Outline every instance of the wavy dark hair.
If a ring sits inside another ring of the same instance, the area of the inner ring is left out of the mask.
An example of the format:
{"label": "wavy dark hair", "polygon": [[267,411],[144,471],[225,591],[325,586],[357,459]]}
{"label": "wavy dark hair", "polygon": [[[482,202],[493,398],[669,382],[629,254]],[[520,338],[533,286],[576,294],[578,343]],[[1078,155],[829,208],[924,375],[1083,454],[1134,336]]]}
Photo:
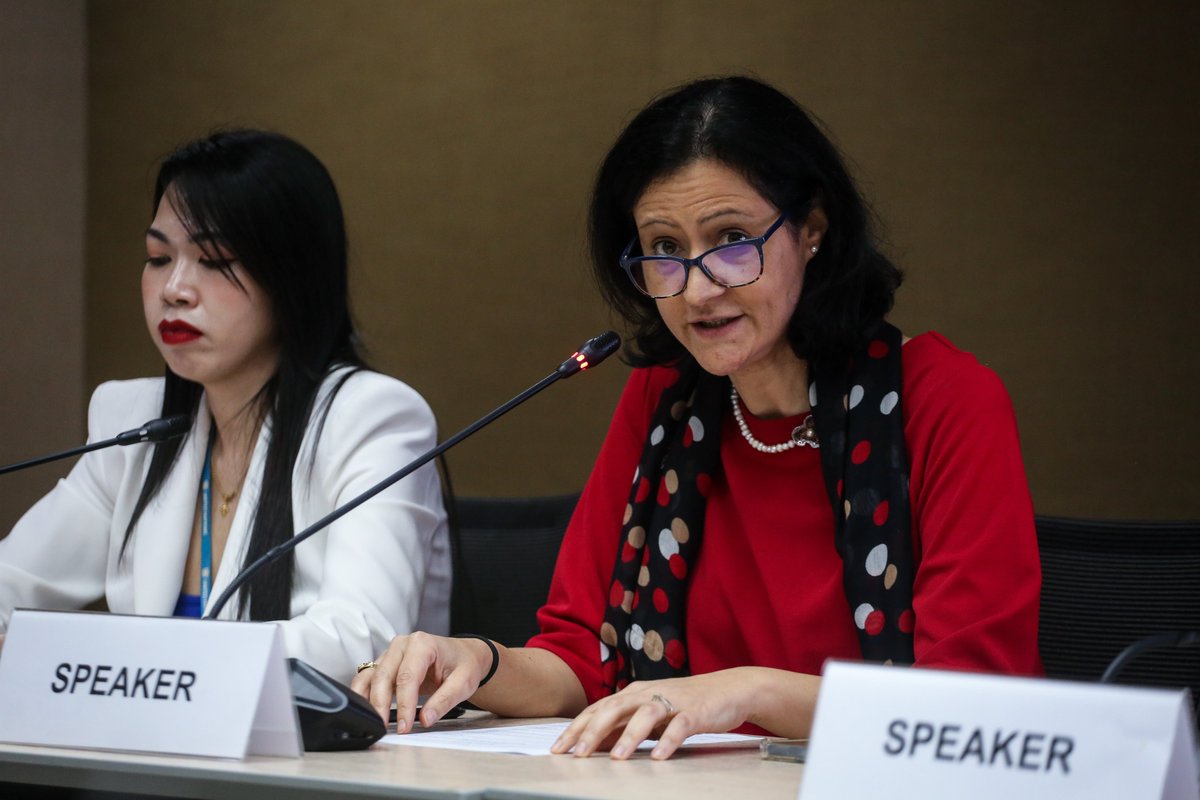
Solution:
{"label": "wavy dark hair", "polygon": [[[330,402],[315,410],[317,392],[332,367],[353,366],[328,395],[329,401],[354,372],[364,367],[348,302],[348,247],[341,204],[333,180],[322,163],[302,145],[280,134],[253,130],[229,130],[186,144],[164,159],[156,180],[151,216],[165,199],[202,247],[225,246],[270,300],[280,351],[278,368],[246,410],[269,427],[269,441],[260,496],[253,517],[245,565],[293,535],[292,478],[304,436],[314,412],[319,419],[316,436],[320,436]],[[255,620],[289,619],[295,560],[290,554],[257,574],[240,597],[238,616]],[[126,533],[126,546],[141,515],[161,487],[176,460],[183,439],[158,443]],[[203,387],[167,369],[162,415],[196,414]],[[229,265],[222,269],[229,280],[240,285]]]}
{"label": "wavy dark hair", "polygon": [[700,159],[713,159],[739,172],[764,197],[799,227],[814,208],[821,207],[829,222],[818,253],[807,264],[802,293],[789,324],[788,335],[794,353],[819,367],[842,368],[864,339],[866,332],[890,311],[903,274],[878,248],[869,211],[835,146],[797,102],[763,82],[741,75],[697,80],[661,96],[636,115],[620,135],[599,168],[590,206],[589,241],[593,272],[606,301],[632,328],[625,359],[636,366],[677,363],[691,359],[660,318],[654,301],[637,291],[619,265],[620,252],[637,233],[632,209],[650,183]]}

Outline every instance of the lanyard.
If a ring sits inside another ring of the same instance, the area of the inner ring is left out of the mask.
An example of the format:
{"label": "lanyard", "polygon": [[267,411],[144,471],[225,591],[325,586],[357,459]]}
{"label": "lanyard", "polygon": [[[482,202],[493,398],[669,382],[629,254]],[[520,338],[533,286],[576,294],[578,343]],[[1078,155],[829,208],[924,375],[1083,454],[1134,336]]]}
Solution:
{"label": "lanyard", "polygon": [[210,436],[205,458],[201,484],[202,499],[201,506],[201,555],[200,598],[201,614],[206,609],[211,588],[212,554],[211,527],[212,485],[212,453],[215,436]]}

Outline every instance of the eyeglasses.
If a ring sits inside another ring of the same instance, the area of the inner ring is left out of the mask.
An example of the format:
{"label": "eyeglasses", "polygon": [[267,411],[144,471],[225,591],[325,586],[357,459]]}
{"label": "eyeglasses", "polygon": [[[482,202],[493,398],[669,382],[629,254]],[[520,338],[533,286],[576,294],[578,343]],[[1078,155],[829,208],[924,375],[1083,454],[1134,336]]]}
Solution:
{"label": "eyeglasses", "polygon": [[763,246],[773,233],[780,228],[788,216],[785,212],[759,237],[719,245],[694,258],[685,258],[673,256],[629,256],[639,239],[635,236],[620,256],[620,264],[638,290],[652,298],[659,299],[680,295],[686,288],[690,268],[697,267],[714,283],[727,288],[735,288],[753,283],[762,275],[764,263]]}

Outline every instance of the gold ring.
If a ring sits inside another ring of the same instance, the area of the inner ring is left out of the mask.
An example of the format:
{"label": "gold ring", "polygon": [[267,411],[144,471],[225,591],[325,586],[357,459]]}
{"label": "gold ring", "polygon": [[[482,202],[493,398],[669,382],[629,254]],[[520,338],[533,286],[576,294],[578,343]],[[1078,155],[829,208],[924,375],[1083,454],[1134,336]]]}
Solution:
{"label": "gold ring", "polygon": [[372,660],[365,662],[359,664],[356,669],[356,673],[360,673],[365,670],[371,669],[375,669],[378,665],[377,661]]}
{"label": "gold ring", "polygon": [[677,713],[677,710],[662,694],[656,693],[651,698],[651,702],[657,702],[661,703],[669,714],[673,714]]}

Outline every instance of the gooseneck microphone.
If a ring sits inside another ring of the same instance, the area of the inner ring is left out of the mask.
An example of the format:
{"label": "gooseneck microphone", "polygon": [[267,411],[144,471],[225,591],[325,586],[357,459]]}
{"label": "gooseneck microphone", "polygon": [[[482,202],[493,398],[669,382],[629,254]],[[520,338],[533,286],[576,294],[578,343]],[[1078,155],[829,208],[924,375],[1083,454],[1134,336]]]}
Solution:
{"label": "gooseneck microphone", "polygon": [[113,446],[126,446],[146,442],[159,442],[175,438],[184,434],[191,428],[192,421],[188,415],[177,415],[148,421],[138,428],[123,432],[112,438],[52,454],[0,467],[0,475]]}
{"label": "gooseneck microphone", "polygon": [[1154,634],[1136,641],[1129,645],[1123,650],[1111,661],[1098,681],[1100,683],[1115,683],[1118,676],[1129,663],[1142,654],[1153,650],[1200,645],[1200,631],[1184,631]]}
{"label": "gooseneck microphone", "polygon": [[236,591],[260,570],[366,501],[380,493],[441,454],[554,383],[597,365],[619,348],[621,339],[614,331],[608,331],[586,341],[577,352],[562,362],[553,372],[518,395],[417,458],[383,480],[287,540],[272,548],[242,570],[231,582],[213,604],[205,619],[215,619]]}

